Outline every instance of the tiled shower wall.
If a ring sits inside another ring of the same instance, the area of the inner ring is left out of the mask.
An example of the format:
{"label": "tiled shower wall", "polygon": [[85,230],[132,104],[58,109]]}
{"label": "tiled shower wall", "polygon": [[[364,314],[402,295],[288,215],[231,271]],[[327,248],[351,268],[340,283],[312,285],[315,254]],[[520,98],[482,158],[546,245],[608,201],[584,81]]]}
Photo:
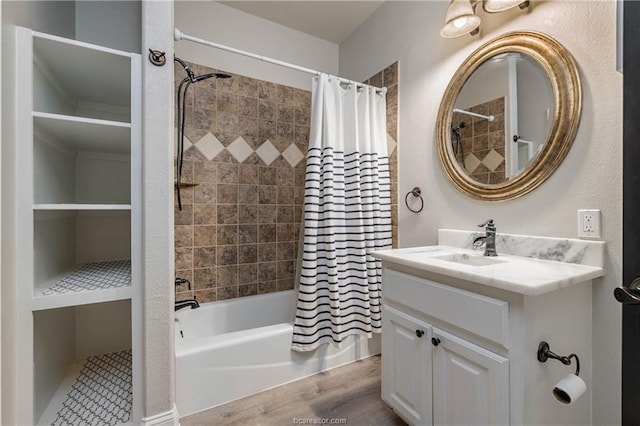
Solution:
{"label": "tiled shower wall", "polygon": [[398,247],[398,145],[398,62],[396,62],[365,81],[365,83],[378,87],[387,86],[386,104],[387,108],[386,114],[387,124],[387,143],[389,159],[391,186],[392,235],[394,249]]}
{"label": "tiled shower wall", "polygon": [[[457,128],[460,122],[465,122],[466,126],[460,130],[464,151],[464,166],[471,177],[480,183],[493,184],[506,182],[505,145],[505,98],[502,97],[471,107],[469,111],[484,115],[494,115],[494,120],[490,122],[483,118],[473,117],[456,112],[452,115],[452,125]],[[460,163],[460,153],[458,153],[458,162]],[[453,142],[456,136],[452,135]]]}
{"label": "tiled shower wall", "polygon": [[[305,172],[310,120],[311,92],[237,75],[230,79],[206,80],[191,86],[187,100],[185,130],[185,157],[182,182],[198,185],[182,189],[183,211],[175,210],[175,236],[176,276],[191,280],[192,290],[183,285],[176,287],[176,301],[196,296],[200,303],[284,290],[293,288],[304,195]],[[397,64],[369,79],[370,84],[379,85],[389,82],[388,102],[389,144],[394,150],[392,156],[392,194],[394,225],[394,245],[397,232],[397,191],[395,142],[397,138]],[[189,63],[196,74],[210,73],[217,70]],[[181,67],[175,66],[176,87],[185,74]]]}

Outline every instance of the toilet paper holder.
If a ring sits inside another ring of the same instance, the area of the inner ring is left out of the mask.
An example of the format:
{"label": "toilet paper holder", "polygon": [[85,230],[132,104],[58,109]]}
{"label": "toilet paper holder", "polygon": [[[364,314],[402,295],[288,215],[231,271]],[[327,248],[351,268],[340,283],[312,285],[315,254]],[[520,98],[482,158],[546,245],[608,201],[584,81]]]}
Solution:
{"label": "toilet paper holder", "polygon": [[538,361],[543,363],[550,359],[554,359],[559,361],[565,365],[571,365],[571,358],[575,358],[576,364],[576,368],[575,375],[579,377],[580,369],[580,364],[579,359],[577,355],[573,353],[567,356],[562,356],[558,355],[551,351],[548,343],[544,341],[541,341],[538,346],[537,357]]}

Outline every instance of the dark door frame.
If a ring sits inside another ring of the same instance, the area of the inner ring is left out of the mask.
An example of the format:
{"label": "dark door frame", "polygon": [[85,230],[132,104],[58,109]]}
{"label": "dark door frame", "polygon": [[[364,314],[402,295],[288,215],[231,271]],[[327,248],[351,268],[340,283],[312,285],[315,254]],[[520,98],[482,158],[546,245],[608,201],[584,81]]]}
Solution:
{"label": "dark door frame", "polygon": [[[624,41],[623,68],[624,72],[623,83],[623,281],[621,285],[628,286],[635,277],[640,276],[640,47],[640,2],[624,0]],[[640,304],[622,304],[622,424],[628,426],[640,424]]]}

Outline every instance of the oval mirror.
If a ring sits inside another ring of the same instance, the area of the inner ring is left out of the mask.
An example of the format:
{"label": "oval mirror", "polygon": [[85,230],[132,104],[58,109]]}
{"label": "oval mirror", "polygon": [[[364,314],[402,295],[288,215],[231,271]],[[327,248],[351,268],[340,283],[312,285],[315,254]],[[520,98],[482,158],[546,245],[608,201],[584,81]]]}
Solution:
{"label": "oval mirror", "polygon": [[551,37],[535,32],[511,32],[503,35],[483,45],[471,55],[455,73],[444,94],[437,120],[438,152],[445,173],[459,191],[476,199],[494,201],[512,199],[525,194],[537,187],[553,173],[568,153],[576,134],[581,114],[581,86],[575,62],[567,50]]}

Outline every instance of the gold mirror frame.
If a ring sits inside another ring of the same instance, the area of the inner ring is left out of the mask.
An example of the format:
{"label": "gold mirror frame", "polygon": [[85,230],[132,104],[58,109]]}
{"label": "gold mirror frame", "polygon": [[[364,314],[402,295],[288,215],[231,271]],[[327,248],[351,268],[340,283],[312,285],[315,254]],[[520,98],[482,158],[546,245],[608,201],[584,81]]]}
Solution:
{"label": "gold mirror frame", "polygon": [[[504,34],[484,44],[470,55],[454,74],[444,94],[437,117],[437,144],[439,157],[446,176],[461,193],[478,200],[489,201],[500,201],[514,199],[531,191],[544,182],[561,164],[571,147],[578,129],[582,107],[582,90],[578,70],[572,55],[556,40],[542,33],[529,31],[517,31]],[[451,155],[451,122],[454,105],[459,94],[466,81],[479,66],[492,57],[508,52],[515,52],[524,54],[535,60],[546,72],[553,92],[554,112],[548,138],[541,151],[521,174],[503,183],[497,184],[486,184],[475,181],[465,173]]]}

